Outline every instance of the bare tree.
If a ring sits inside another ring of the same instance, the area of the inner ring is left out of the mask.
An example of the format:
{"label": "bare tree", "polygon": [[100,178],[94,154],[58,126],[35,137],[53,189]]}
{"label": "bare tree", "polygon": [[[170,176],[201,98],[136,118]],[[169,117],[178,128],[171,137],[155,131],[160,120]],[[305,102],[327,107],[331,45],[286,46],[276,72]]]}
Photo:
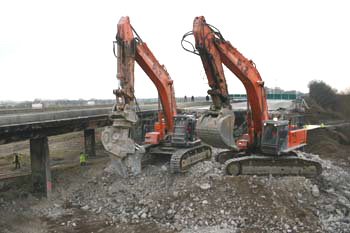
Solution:
{"label": "bare tree", "polygon": [[315,100],[317,104],[326,109],[337,110],[338,110],[338,101],[337,90],[333,88],[324,82],[322,81],[317,80],[313,80],[308,84],[310,97]]}

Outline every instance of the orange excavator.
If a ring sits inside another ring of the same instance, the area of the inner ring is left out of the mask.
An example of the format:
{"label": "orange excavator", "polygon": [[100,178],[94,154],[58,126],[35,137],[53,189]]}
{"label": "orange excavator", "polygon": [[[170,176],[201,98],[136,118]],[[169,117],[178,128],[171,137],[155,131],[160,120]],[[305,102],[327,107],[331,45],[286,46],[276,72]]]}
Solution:
{"label": "orange excavator", "polygon": [[[113,125],[105,128],[102,134],[102,142],[106,150],[112,156],[112,162],[118,173],[125,177],[131,174],[137,174],[141,172],[141,164],[143,160],[151,155],[166,155],[171,156],[170,163],[170,168],[172,172],[184,172],[192,165],[200,161],[210,159],[212,154],[210,146],[204,144],[196,137],[195,130],[196,118],[192,115],[182,115],[177,113],[173,82],[164,65],[160,65],[156,58],[146,44],[141,39],[132,27],[130,23],[129,17],[122,17],[118,24],[118,30],[115,44],[117,44],[117,54],[118,66],[117,77],[120,82],[120,87],[116,90],[114,90],[117,100],[110,116],[113,121]],[[145,140],[142,146],[135,143],[131,137],[131,131],[138,119],[135,109],[136,105],[136,99],[134,95],[134,65],[135,61],[138,63],[157,88],[162,110],[158,112],[158,120],[154,125],[154,132],[149,132],[145,134]]]}
{"label": "orange excavator", "polygon": [[[186,50],[200,56],[211,89],[207,92],[212,96],[213,103],[209,110],[199,119],[196,127],[199,138],[206,143],[215,147],[231,149],[217,154],[217,159],[225,163],[224,172],[229,175],[291,175],[314,176],[319,175],[322,171],[321,165],[317,162],[304,156],[297,149],[301,148],[306,145],[306,129],[294,129],[287,120],[269,119],[268,108],[263,81],[253,61],[246,58],[223,37],[218,29],[206,23],[205,18],[201,16],[194,19],[193,30],[185,34],[182,39],[182,46]],[[247,132],[234,139],[234,114],[229,101],[227,86],[222,64],[226,66],[244,85],[247,95]],[[195,46],[185,38],[193,34],[195,41]],[[192,50],[185,47],[184,42],[192,44]]]}

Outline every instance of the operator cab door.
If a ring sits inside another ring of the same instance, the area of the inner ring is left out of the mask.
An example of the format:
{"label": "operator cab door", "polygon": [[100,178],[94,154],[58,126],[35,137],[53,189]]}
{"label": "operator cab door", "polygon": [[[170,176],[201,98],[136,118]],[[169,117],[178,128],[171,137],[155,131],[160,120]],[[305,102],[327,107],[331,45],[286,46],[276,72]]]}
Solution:
{"label": "operator cab door", "polygon": [[264,125],[262,134],[261,143],[261,151],[266,154],[275,155],[279,155],[288,148],[288,121],[280,121],[268,120],[263,122]]}
{"label": "operator cab door", "polygon": [[194,139],[194,133],[193,135],[194,129],[194,125],[195,119],[193,116],[189,115],[177,115],[175,116],[174,117],[174,128],[172,138],[172,143],[175,145],[185,145],[189,142],[193,141]]}

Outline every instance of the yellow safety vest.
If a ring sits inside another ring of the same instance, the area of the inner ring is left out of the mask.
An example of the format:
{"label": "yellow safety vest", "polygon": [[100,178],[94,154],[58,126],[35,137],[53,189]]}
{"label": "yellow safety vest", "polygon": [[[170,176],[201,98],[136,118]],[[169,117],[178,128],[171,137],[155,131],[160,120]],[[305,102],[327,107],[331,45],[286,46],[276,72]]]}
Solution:
{"label": "yellow safety vest", "polygon": [[85,154],[81,154],[80,157],[80,163],[85,163],[86,162],[86,158]]}

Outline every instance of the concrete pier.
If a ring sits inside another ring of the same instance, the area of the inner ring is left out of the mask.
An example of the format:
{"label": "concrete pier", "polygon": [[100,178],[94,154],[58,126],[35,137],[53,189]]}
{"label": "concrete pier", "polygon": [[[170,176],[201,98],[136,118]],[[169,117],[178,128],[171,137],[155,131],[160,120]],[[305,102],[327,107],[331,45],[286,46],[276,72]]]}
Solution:
{"label": "concrete pier", "polygon": [[95,129],[91,128],[89,128],[84,130],[84,134],[85,154],[89,156],[96,156],[95,143]]}
{"label": "concrete pier", "polygon": [[48,197],[52,190],[50,165],[49,156],[48,137],[42,137],[30,139],[30,154],[31,162],[32,178],[33,192],[43,196]]}

